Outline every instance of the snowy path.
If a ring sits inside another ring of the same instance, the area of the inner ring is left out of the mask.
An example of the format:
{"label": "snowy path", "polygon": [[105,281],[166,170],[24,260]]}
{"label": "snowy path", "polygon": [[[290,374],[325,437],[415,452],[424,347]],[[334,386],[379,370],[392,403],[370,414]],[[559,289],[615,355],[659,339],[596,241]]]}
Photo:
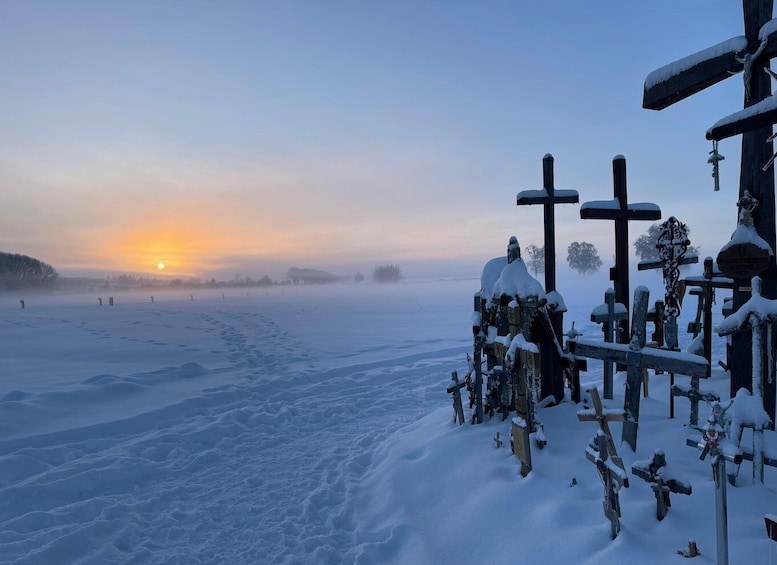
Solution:
{"label": "snowy path", "polygon": [[[46,350],[45,343],[68,352],[63,374],[76,374],[80,357],[99,339],[128,366],[148,365],[146,372],[84,375],[83,379],[52,386],[47,379],[26,388],[22,377],[0,400],[0,485],[0,561],[15,563],[81,562],[86,563],[227,563],[346,562],[353,559],[353,549],[370,533],[360,531],[356,522],[357,488],[381,443],[397,429],[440,405],[440,383],[453,367],[461,365],[468,341],[460,328],[443,329],[402,344],[387,344],[372,325],[374,306],[353,313],[351,327],[332,327],[324,339],[319,324],[301,325],[288,315],[327,318],[331,309],[349,308],[347,301],[295,310],[296,300],[275,297],[271,303],[235,302],[140,304],[116,307],[105,325],[106,309],[67,307],[2,312],[3,329],[26,325],[43,371],[56,354]],[[175,364],[149,370],[160,356]],[[22,374],[24,361],[20,359],[13,366]],[[202,362],[185,362],[192,354]],[[425,316],[421,307],[416,324]]]}

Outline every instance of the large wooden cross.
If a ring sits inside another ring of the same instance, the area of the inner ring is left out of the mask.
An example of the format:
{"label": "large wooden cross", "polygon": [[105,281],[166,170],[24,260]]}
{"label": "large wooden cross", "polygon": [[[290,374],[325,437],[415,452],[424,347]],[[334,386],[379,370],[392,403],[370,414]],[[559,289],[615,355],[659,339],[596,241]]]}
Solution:
{"label": "large wooden cross", "polygon": [[[643,108],[661,110],[741,71],[745,89],[744,104],[745,110],[716,123],[706,134],[709,139],[717,140],[742,133],[739,197],[747,190],[760,202],[753,218],[756,231],[772,248],[776,250],[775,215],[775,185],[773,168],[764,167],[773,155],[772,124],[777,118],[777,111],[769,113],[769,106],[777,102],[771,95],[771,77],[763,70],[777,54],[777,22],[772,20],[773,0],[743,0],[744,36],[735,37],[658,69],[649,74],[645,81]],[[747,339],[735,336],[732,348],[731,369],[731,387],[733,391],[748,385],[751,361]],[[777,298],[777,268],[773,260],[762,275],[764,296],[770,299]],[[733,309],[738,310],[749,298],[749,286],[738,280],[733,295]]]}
{"label": "large wooden cross", "polygon": [[[629,203],[627,195],[626,162],[625,157],[618,155],[613,160],[613,200],[605,201],[592,201],[582,204],[580,211],[581,219],[600,219],[613,220],[615,227],[615,267],[611,269],[610,276],[614,283],[615,295],[615,300],[625,306],[628,313],[629,307],[629,248],[628,221],[633,220],[653,221],[661,218],[661,210],[657,205],[650,203]],[[628,337],[628,321],[623,319],[620,323],[621,330],[618,343],[627,343]]]}
{"label": "large wooden cross", "polygon": [[[545,288],[546,293],[553,293],[556,289],[555,215],[555,205],[560,204],[570,204],[579,202],[579,196],[577,191],[568,189],[562,190],[555,189],[554,176],[554,157],[550,154],[546,154],[543,158],[543,189],[522,191],[517,194],[516,200],[517,206],[543,204],[544,212],[544,266]],[[563,369],[558,358],[548,343],[544,342],[542,346],[542,354],[541,359],[543,379],[543,396],[547,393],[552,394],[557,402],[561,402],[564,396],[563,387]],[[563,310],[549,311],[549,321],[555,335],[560,336],[563,330]]]}
{"label": "large wooden cross", "polygon": [[627,365],[627,376],[624,406],[626,417],[622,430],[622,441],[626,441],[636,453],[636,448],[640,403],[640,385],[644,368],[649,368],[686,375],[706,377],[710,371],[710,364],[701,357],[679,352],[655,349],[645,347],[645,333],[649,294],[647,288],[640,286],[635,291],[632,321],[631,341],[629,345],[605,343],[581,340],[576,341],[573,353],[577,356],[608,360]]}
{"label": "large wooden cross", "polygon": [[517,193],[517,206],[542,204],[544,208],[544,262],[545,292],[551,292],[556,290],[555,226],[555,204],[579,203],[579,193],[575,190],[556,190],[554,184],[554,157],[550,154],[546,154],[543,158],[543,190],[527,190]]}

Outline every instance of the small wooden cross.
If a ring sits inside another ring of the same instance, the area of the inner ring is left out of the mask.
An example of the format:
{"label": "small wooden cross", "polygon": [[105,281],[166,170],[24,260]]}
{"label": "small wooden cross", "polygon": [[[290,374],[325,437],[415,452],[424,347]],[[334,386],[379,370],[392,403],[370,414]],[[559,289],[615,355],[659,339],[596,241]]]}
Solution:
{"label": "small wooden cross", "polygon": [[[589,395],[593,405],[593,409],[578,410],[577,415],[579,421],[597,421],[606,439],[606,449],[608,456],[614,464],[620,466],[625,472],[625,468],[612,439],[612,434],[609,427],[609,422],[624,422],[626,418],[623,410],[611,409],[604,409],[597,388],[593,388],[586,391]],[[626,486],[628,486],[628,479],[626,479]]]}
{"label": "small wooden cross", "polygon": [[636,476],[648,482],[655,495],[657,504],[656,517],[660,522],[665,517],[669,507],[671,508],[670,493],[678,493],[688,495],[692,494],[692,486],[686,481],[677,475],[670,475],[669,469],[666,465],[665,453],[661,450],[656,450],[650,459],[633,463],[631,472]]}
{"label": "small wooden cross", "polygon": [[[591,313],[591,322],[602,324],[602,330],[604,333],[604,341],[608,343],[621,340],[614,339],[614,333],[618,327],[618,323],[622,320],[628,320],[628,312],[626,308],[623,304],[615,302],[615,291],[611,288],[605,292],[605,303],[594,309]],[[613,399],[613,367],[612,362],[604,359],[604,399]]]}
{"label": "small wooden cross", "polygon": [[591,445],[586,448],[586,458],[595,464],[604,488],[604,499],[603,506],[605,517],[611,522],[611,538],[615,540],[620,530],[619,519],[621,515],[619,500],[619,490],[623,487],[628,487],[628,478],[622,467],[622,461],[618,462],[613,461],[608,452],[609,437],[600,429],[597,433]]}
{"label": "small wooden cross", "polygon": [[447,387],[446,392],[453,394],[453,403],[454,413],[453,422],[460,425],[464,423],[464,415],[461,397],[461,389],[466,386],[466,381],[460,382],[459,383],[457,371],[453,370],[451,379],[453,383]]}
{"label": "small wooden cross", "polygon": [[[687,277],[683,281],[687,287],[693,287],[698,288],[700,292],[696,321],[692,327],[689,323],[688,331],[694,334],[694,338],[699,332],[699,325],[703,328],[704,357],[711,362],[711,348],[713,326],[712,321],[712,312],[713,294],[715,289],[731,289],[735,286],[733,279],[727,277],[720,272],[714,270],[712,257],[707,257],[704,261],[704,268],[703,275]],[[699,324],[699,314],[701,312],[703,322]]]}
{"label": "small wooden cross", "polygon": [[[605,201],[591,201],[582,204],[580,210],[580,219],[602,219],[614,221],[615,229],[615,267],[611,269],[610,276],[614,283],[615,295],[615,301],[624,305],[629,311],[629,245],[628,222],[633,220],[646,221],[653,221],[661,218],[661,210],[656,204],[648,203],[628,203],[626,175],[626,160],[624,156],[618,154],[613,160],[613,200]],[[628,339],[628,323],[624,320],[619,324],[623,332],[618,337],[618,343],[626,343]]]}

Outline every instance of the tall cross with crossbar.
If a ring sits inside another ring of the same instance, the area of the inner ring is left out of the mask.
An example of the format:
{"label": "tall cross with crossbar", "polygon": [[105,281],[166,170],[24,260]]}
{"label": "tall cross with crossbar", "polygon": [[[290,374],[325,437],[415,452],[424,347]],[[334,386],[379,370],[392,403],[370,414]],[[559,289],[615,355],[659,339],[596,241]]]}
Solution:
{"label": "tall cross with crossbar", "polygon": [[[661,210],[656,204],[648,203],[629,203],[627,192],[626,161],[625,156],[619,155],[613,159],[613,200],[603,201],[592,201],[584,203],[580,209],[580,219],[605,219],[614,221],[615,235],[615,267],[611,270],[610,277],[613,282],[616,302],[623,304],[629,312],[629,245],[628,222],[632,220],[640,220],[649,221],[661,219]],[[628,320],[620,320],[619,325],[621,331],[617,338],[620,343],[629,343]]]}
{"label": "tall cross with crossbar", "polygon": [[[773,155],[772,124],[777,121],[777,112],[768,110],[772,79],[764,70],[777,55],[777,22],[772,20],[773,0],[743,0],[744,36],[738,36],[658,69],[648,75],[645,82],[643,108],[661,110],[741,71],[745,89],[744,104],[747,112],[739,112],[721,120],[708,130],[707,139],[718,140],[742,133],[742,152],[740,171],[739,198],[747,190],[760,202],[753,218],[756,231],[773,249],[777,249],[775,225],[775,192],[774,169],[765,166]],[[731,379],[731,391],[749,385],[749,349],[745,343],[732,348]],[[762,275],[764,297],[771,299],[777,298],[777,268],[773,260]],[[733,306],[735,311],[750,298],[748,284],[735,284],[733,296]]]}

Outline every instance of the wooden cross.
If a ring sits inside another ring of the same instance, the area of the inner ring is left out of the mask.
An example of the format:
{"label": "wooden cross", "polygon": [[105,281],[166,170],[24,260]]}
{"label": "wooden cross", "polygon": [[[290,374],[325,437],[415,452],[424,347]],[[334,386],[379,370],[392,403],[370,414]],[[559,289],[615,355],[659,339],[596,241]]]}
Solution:
{"label": "wooden cross", "polygon": [[[592,201],[582,204],[580,211],[581,219],[598,219],[613,220],[615,228],[615,266],[610,272],[610,279],[614,281],[615,300],[625,306],[628,313],[629,307],[629,247],[628,222],[632,220],[653,221],[661,219],[661,210],[657,205],[650,203],[628,203],[627,192],[626,161],[622,155],[618,155],[613,160],[613,200],[605,201]],[[622,320],[619,325],[622,330],[621,334],[618,338],[618,343],[624,343],[628,338],[628,324],[626,320]]]}
{"label": "wooden cross", "polygon": [[586,458],[596,465],[598,471],[604,487],[604,513],[611,524],[611,536],[614,540],[620,530],[619,518],[621,514],[618,493],[621,487],[628,488],[629,484],[628,477],[622,460],[617,453],[608,424],[611,421],[625,421],[625,416],[622,410],[604,410],[597,389],[593,388],[588,390],[594,409],[581,410],[577,412],[579,421],[597,421],[600,427],[591,443],[586,449]]}
{"label": "wooden cross", "polygon": [[447,387],[446,392],[453,394],[453,403],[454,413],[453,422],[460,425],[464,423],[464,415],[461,397],[461,389],[467,385],[466,381],[459,382],[457,371],[453,370],[451,378],[453,383]]}
{"label": "wooden cross", "polygon": [[[522,191],[517,194],[516,200],[517,206],[530,205],[543,205],[544,211],[544,265],[545,287],[546,294],[556,291],[555,213],[555,205],[579,203],[579,196],[577,191],[567,189],[559,190],[555,188],[554,179],[554,157],[550,154],[546,154],[543,158],[543,189]],[[543,395],[552,394],[557,403],[562,401],[564,396],[563,387],[563,369],[560,360],[546,341],[542,346]],[[556,337],[562,334],[563,328],[563,311],[549,311],[550,324]]]}
{"label": "wooden cross", "polygon": [[[614,333],[618,326],[619,321],[628,319],[628,312],[623,304],[615,302],[615,291],[611,288],[605,292],[605,303],[594,309],[591,313],[591,322],[602,324],[602,330],[604,334],[604,341],[611,344],[614,340]],[[604,399],[613,399],[613,368],[612,363],[608,360],[604,360],[603,387],[604,385]]]}
{"label": "wooden cross", "polygon": [[635,290],[634,307],[632,322],[631,341],[629,345],[604,343],[580,340],[575,344],[574,353],[577,356],[609,360],[627,365],[627,377],[624,404],[626,419],[623,426],[622,441],[626,441],[635,452],[636,448],[640,402],[639,390],[644,368],[659,369],[668,372],[697,376],[707,376],[710,371],[710,363],[701,357],[697,360],[690,354],[645,347],[645,337],[646,318],[649,295],[647,288],[640,286]]}
{"label": "wooden cross", "polygon": [[678,493],[688,495],[692,494],[692,486],[686,481],[677,475],[670,475],[666,462],[665,453],[661,450],[655,450],[650,459],[633,463],[631,472],[636,476],[648,482],[655,495],[657,505],[656,516],[659,521],[663,520],[671,504],[670,493]]}
{"label": "wooden cross", "polygon": [[[700,276],[687,277],[683,282],[689,287],[693,287],[699,294],[699,301],[697,315],[697,321],[690,324],[688,330],[698,336],[699,330],[699,319],[701,314],[703,337],[703,355],[711,364],[712,358],[712,311],[713,293],[716,288],[729,289],[733,288],[735,282],[731,279],[726,277],[721,273],[714,271],[712,258],[707,257],[704,262],[704,274]],[[672,385],[672,395],[686,397],[690,400],[691,404],[689,421],[691,426],[696,427],[698,423],[698,409],[699,401],[711,402],[720,400],[718,395],[710,391],[701,391],[699,377],[692,377],[690,387]]]}
{"label": "wooden cross", "polygon": [[545,292],[552,292],[556,289],[555,226],[555,204],[579,203],[579,193],[575,190],[556,190],[554,184],[554,157],[550,154],[546,154],[543,158],[543,190],[524,190],[517,194],[517,206],[542,204],[544,208],[544,258]]}
{"label": "wooden cross", "polygon": [[[744,36],[738,36],[654,71],[647,76],[644,89],[643,108],[661,110],[741,71],[745,90],[745,110],[720,121],[707,131],[708,139],[717,140],[742,133],[742,143],[739,186],[739,197],[743,198],[746,189],[761,203],[754,216],[754,224],[758,233],[773,249],[777,249],[775,223],[775,189],[774,170],[764,167],[773,155],[772,124],[777,116],[777,99],[771,98],[771,77],[763,70],[777,54],[777,25],[772,20],[773,0],[743,0]],[[730,367],[732,396],[739,388],[748,386],[750,364],[748,339],[735,336],[732,349]],[[767,270],[762,274],[765,298],[777,298],[777,267],[772,260]],[[745,284],[736,284],[733,294],[733,306],[736,311],[750,296]]]}

